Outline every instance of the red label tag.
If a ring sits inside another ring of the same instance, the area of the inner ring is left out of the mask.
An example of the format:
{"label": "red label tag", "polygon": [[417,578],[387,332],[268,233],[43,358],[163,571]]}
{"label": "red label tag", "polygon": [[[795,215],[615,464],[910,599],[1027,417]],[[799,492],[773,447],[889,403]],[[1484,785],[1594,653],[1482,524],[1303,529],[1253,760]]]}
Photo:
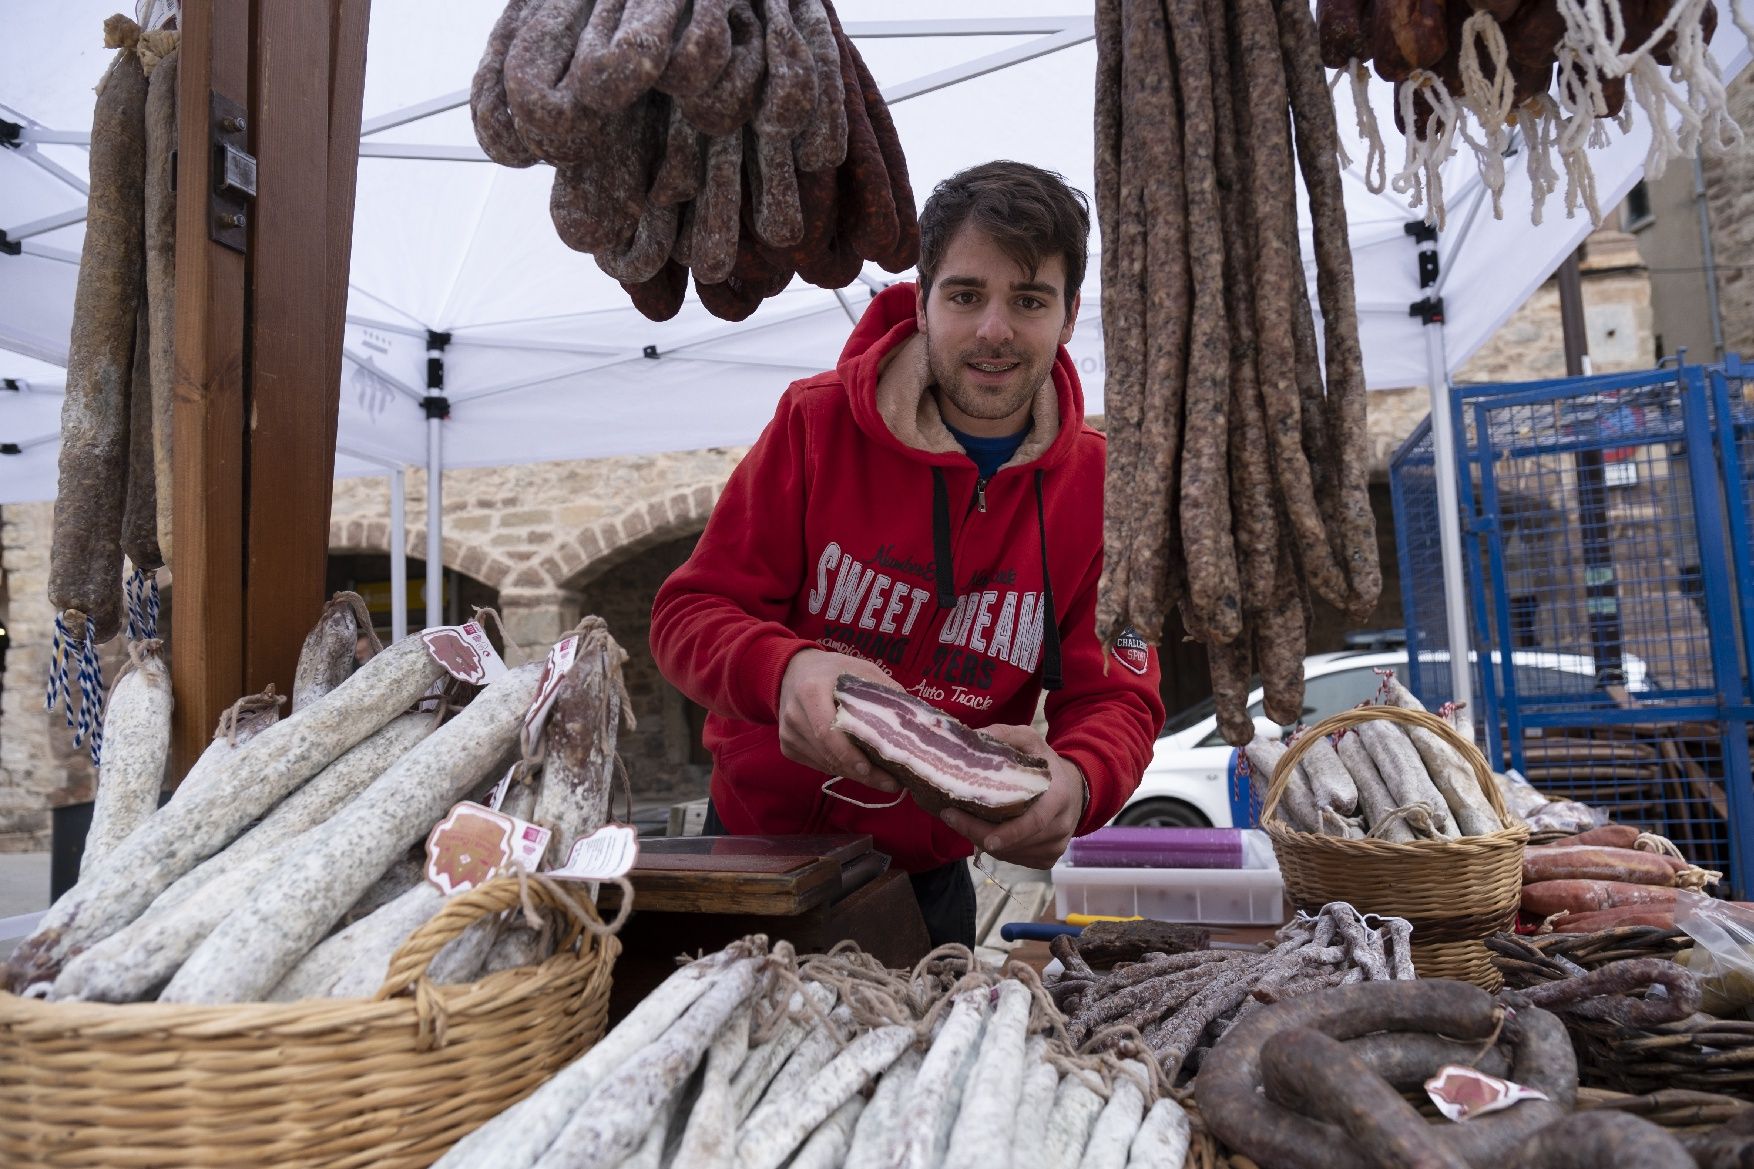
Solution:
{"label": "red label tag", "polygon": [[448,896],[470,889],[484,881],[509,861],[512,855],[513,819],[472,802],[461,802],[430,832],[427,842],[426,878]]}
{"label": "red label tag", "polygon": [[1444,1067],[1424,1085],[1434,1103],[1450,1120],[1459,1121],[1508,1108],[1521,1100],[1550,1098],[1543,1093],[1500,1078],[1488,1075],[1470,1067],[1452,1064]]}
{"label": "red label tag", "polygon": [[478,623],[471,621],[458,626],[436,628],[423,631],[420,635],[433,659],[455,678],[474,685],[488,684],[507,674],[507,668]]}
{"label": "red label tag", "polygon": [[1117,638],[1112,647],[1112,654],[1121,665],[1138,675],[1142,676],[1148,671],[1150,647],[1143,637],[1129,627]]}
{"label": "red label tag", "polygon": [[557,697],[561,685],[576,660],[581,638],[575,634],[562,639],[549,651],[532,704],[524,719],[521,742],[526,756],[533,755],[537,739]]}

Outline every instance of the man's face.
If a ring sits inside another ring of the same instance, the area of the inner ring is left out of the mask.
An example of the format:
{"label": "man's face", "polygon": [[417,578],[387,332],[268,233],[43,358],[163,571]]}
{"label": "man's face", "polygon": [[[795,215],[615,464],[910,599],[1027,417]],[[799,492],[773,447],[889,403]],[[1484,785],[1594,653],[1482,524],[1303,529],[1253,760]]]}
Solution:
{"label": "man's face", "polygon": [[950,240],[931,290],[920,295],[917,311],[918,327],[927,342],[929,372],[940,392],[940,406],[947,423],[970,435],[993,437],[1015,434],[1027,424],[1034,395],[1050,375],[1057,348],[1071,339],[1080,298],[1064,303],[1065,259],[1058,254],[1044,259],[1033,275],[1006,255],[985,232],[967,225]]}

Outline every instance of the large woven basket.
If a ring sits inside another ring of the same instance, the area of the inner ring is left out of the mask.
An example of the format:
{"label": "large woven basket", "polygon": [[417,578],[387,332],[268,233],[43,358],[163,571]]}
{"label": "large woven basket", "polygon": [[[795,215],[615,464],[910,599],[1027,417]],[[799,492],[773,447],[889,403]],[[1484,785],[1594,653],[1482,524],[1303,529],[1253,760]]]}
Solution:
{"label": "large woven basket", "polygon": [[[1483,940],[1513,923],[1520,895],[1524,847],[1529,829],[1507,811],[1479,748],[1429,712],[1370,705],[1341,713],[1314,726],[1292,745],[1276,769],[1261,819],[1273,842],[1290,898],[1296,908],[1312,912],[1331,901],[1346,901],[1363,912],[1405,918],[1413,923],[1413,961],[1419,977],[1466,980],[1494,992],[1502,983]],[[1293,830],[1276,815],[1287,778],[1315,738],[1351,728],[1376,718],[1429,729],[1456,748],[1470,764],[1492,809],[1509,828],[1481,836],[1396,843],[1371,839],[1348,839]]]}
{"label": "large woven basket", "polygon": [[[0,1167],[221,1166],[423,1169],[469,1132],[523,1097],[598,1040],[605,1029],[612,967],[620,947],[615,937],[574,924],[557,954],[538,965],[503,971],[464,986],[435,986],[424,977],[427,965],[444,944],[483,916],[520,905],[523,890],[517,877],[500,877],[454,898],[397,953],[376,998],[217,1006],[43,1002],[0,993]],[[527,890],[549,909],[562,909],[559,893],[535,882]]]}

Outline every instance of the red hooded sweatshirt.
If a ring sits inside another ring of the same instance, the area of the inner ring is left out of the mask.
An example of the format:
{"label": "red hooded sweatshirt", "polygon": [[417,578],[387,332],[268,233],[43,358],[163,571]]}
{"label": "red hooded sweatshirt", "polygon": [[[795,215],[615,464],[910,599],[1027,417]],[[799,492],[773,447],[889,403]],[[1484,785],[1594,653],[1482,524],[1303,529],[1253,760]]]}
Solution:
{"label": "red hooded sweatshirt", "polygon": [[[970,855],[972,844],[908,800],[883,810],[864,809],[822,793],[826,776],[781,755],[776,714],[782,678],[791,656],[809,647],[845,652],[876,663],[910,691],[972,726],[1031,723],[1047,675],[1048,743],[1084,773],[1091,793],[1079,835],[1109,821],[1139,784],[1164,716],[1156,653],[1128,634],[1106,655],[1095,633],[1094,612],[1102,560],[1105,439],[1083,423],[1083,400],[1073,361],[1062,347],[1033,408],[1031,430],[1013,458],[986,483],[945,425],[927,385],[924,339],[917,336],[914,284],[892,285],[873,301],[850,337],[836,369],[790,385],[763,434],[731,476],[694,553],[661,587],[654,605],[650,641],[661,672],[709,713],[703,737],[715,760],[710,790],[718,815],[732,833],[866,832],[907,871],[918,872]],[[893,799],[848,780],[834,789],[871,804]]]}

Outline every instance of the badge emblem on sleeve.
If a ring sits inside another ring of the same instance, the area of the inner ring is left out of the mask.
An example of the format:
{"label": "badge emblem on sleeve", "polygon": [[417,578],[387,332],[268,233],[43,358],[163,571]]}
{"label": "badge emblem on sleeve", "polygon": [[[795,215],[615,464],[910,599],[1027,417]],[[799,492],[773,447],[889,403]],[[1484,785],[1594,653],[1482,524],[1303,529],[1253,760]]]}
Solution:
{"label": "badge emblem on sleeve", "polygon": [[1150,647],[1143,637],[1129,626],[1115,641],[1112,647],[1113,656],[1124,667],[1141,676],[1145,674],[1148,668]]}

